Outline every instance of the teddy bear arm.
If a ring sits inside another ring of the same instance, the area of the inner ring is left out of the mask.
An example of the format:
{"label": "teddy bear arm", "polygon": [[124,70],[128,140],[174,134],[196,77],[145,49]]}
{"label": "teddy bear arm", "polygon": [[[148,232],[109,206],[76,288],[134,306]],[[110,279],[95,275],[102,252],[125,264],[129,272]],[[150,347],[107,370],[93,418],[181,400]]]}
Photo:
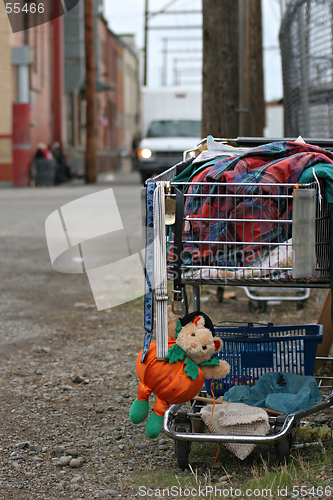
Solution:
{"label": "teddy bear arm", "polygon": [[225,361],[221,360],[218,366],[202,366],[202,370],[206,379],[213,379],[211,378],[217,379],[224,378],[230,371],[230,365]]}

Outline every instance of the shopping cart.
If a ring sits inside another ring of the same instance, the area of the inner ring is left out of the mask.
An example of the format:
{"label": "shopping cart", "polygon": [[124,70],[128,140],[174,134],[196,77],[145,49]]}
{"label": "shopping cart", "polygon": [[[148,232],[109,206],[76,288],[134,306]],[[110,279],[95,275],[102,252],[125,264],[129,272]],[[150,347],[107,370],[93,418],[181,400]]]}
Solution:
{"label": "shopping cart", "polygon": [[[192,310],[200,310],[200,285],[237,286],[244,287],[252,300],[258,300],[257,290],[272,287],[276,289],[296,289],[300,295],[294,298],[307,299],[310,288],[328,288],[330,284],[330,213],[326,195],[325,184],[316,178],[314,182],[303,184],[300,188],[316,190],[315,243],[316,256],[313,274],[295,278],[291,261],[295,258],[291,237],[292,223],[292,208],[294,184],[263,182],[239,183],[229,182],[227,190],[224,182],[189,182],[174,178],[188,165],[185,155],[183,164],[175,165],[164,173],[147,181],[146,196],[146,273],[148,284],[145,301],[145,325],[148,336],[152,334],[153,324],[153,291],[149,283],[153,278],[153,254],[149,249],[153,241],[154,212],[153,199],[156,186],[161,183],[167,187],[167,197],[177,199],[177,214],[175,222],[168,234],[168,278],[174,281],[174,311],[183,316],[188,310],[186,286],[193,286]],[[255,327],[249,325],[245,327],[227,328],[216,327],[215,332],[223,341],[224,347],[220,355],[229,362],[232,368],[230,375],[221,381],[214,381],[215,386],[214,395],[222,395],[233,385],[254,384],[260,376],[269,371],[282,371],[306,375],[313,374],[317,346],[322,338],[321,325],[306,325],[295,327],[276,327],[272,325]],[[178,465],[182,468],[187,467],[191,442],[254,443],[275,443],[277,457],[280,462],[289,457],[295,426],[307,415],[323,410],[333,404],[333,386],[318,404],[288,415],[270,415],[271,433],[266,436],[224,435],[192,432],[194,420],[200,420],[200,411],[205,402],[197,400],[193,401],[190,409],[184,412],[183,405],[172,405],[165,415],[164,432],[175,440],[175,452]],[[228,146],[252,146],[263,144],[263,140],[238,139],[233,141],[221,140]],[[333,141],[311,141],[323,147],[333,147]],[[200,395],[204,397],[208,394],[204,392]]]}
{"label": "shopping cart", "polygon": [[[248,308],[251,313],[258,313],[262,314],[265,313],[268,305],[272,305],[279,304],[284,301],[292,301],[296,302],[296,309],[299,310],[303,309],[310,294],[310,288],[300,288],[292,294],[290,294],[290,289],[286,288],[276,290],[272,290],[268,293],[266,287],[242,287],[244,290],[246,295],[249,299],[248,304]],[[222,303],[224,299],[224,286],[218,286],[216,293],[218,302]]]}

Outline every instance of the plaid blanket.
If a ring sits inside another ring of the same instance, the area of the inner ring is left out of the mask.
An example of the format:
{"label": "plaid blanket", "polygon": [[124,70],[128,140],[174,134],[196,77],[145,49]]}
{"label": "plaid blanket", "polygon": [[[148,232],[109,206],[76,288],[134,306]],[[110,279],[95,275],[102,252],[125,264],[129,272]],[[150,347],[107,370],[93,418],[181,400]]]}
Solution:
{"label": "plaid blanket", "polygon": [[[247,265],[274,247],[273,243],[279,243],[290,237],[291,225],[287,222],[292,219],[292,198],[286,198],[286,194],[292,194],[292,188],[288,189],[284,184],[296,184],[303,171],[320,163],[333,164],[333,153],[314,145],[282,141],[263,145],[252,149],[243,155],[224,158],[193,176],[185,193],[186,197],[183,234],[183,264],[196,266],[207,265],[235,266],[240,267]],[[171,243],[168,254],[168,262],[174,259],[174,250]],[[236,187],[233,183],[241,184]]]}

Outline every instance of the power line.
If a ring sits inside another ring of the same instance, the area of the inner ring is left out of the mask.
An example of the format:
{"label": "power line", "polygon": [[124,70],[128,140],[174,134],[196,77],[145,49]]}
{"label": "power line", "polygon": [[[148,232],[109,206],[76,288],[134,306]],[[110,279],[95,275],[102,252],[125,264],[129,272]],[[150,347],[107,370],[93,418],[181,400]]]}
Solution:
{"label": "power line", "polygon": [[201,41],[201,38],[195,37],[171,37],[173,38],[168,37],[170,38],[165,38],[162,40],[175,41]]}
{"label": "power line", "polygon": [[188,29],[198,29],[202,30],[202,25],[198,25],[196,26],[151,26],[150,25],[149,30],[168,30],[183,29],[181,30]]}
{"label": "power line", "polygon": [[[175,10],[173,11],[167,11],[162,13],[164,14],[168,14],[175,15],[180,14],[184,15],[189,14],[202,14],[202,10]],[[151,17],[158,14],[160,14],[163,12],[157,12],[155,13],[151,13],[149,14]]]}
{"label": "power line", "polygon": [[[147,85],[147,61],[148,39],[148,30],[202,30],[202,25],[194,25],[172,26],[149,26],[148,24],[150,20],[161,14],[168,14],[175,13],[184,15],[196,13],[194,14],[202,13],[202,11],[198,9],[189,10],[183,11],[168,11],[166,10],[178,0],[172,0],[167,3],[162,9],[156,12],[149,12],[149,8],[148,4],[149,0],[145,0],[145,16],[144,39],[144,64],[143,81],[144,85]],[[164,66],[162,80],[165,85],[166,79],[166,59],[167,55],[165,51],[164,56]],[[165,50],[166,48],[166,41],[165,43]]]}
{"label": "power line", "polygon": [[166,10],[167,10],[169,6],[173,5],[177,0],[172,0],[167,4],[159,11],[155,12],[152,12],[148,15],[155,16],[160,14],[164,14]]}
{"label": "power line", "polygon": [[190,53],[196,53],[194,52],[202,53],[202,48],[198,49],[192,49],[188,48],[190,49],[162,49],[162,53],[166,52],[169,53],[185,53],[183,52]]}

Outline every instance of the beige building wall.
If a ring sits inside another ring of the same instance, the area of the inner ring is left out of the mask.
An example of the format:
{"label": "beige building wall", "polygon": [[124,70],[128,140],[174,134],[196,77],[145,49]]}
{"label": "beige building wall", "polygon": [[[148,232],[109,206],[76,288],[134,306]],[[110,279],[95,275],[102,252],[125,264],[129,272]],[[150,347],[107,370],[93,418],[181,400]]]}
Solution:
{"label": "beige building wall", "polygon": [[134,35],[122,35],[121,40],[125,42],[123,48],[124,99],[124,148],[127,152],[131,152],[132,148],[132,142],[135,135],[139,133],[140,115],[139,117],[140,109],[139,73],[139,66],[138,53],[135,44]]}
{"label": "beige building wall", "polygon": [[0,64],[0,111],[1,115],[0,126],[0,183],[8,183],[12,181],[12,114],[13,92],[12,58],[11,54],[12,36],[12,31],[5,8],[4,3],[0,1],[0,45],[1,49]]}

